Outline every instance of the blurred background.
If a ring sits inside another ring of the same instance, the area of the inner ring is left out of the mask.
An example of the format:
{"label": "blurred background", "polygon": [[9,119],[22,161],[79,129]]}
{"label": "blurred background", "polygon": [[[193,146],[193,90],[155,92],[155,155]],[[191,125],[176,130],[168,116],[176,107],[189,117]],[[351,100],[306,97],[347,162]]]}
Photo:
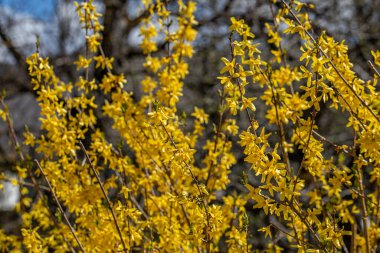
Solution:
{"label": "blurred background", "polygon": [[[38,133],[39,125],[38,121],[39,111],[34,92],[29,81],[25,60],[29,55],[35,52],[36,35],[40,37],[40,53],[49,58],[57,74],[62,80],[74,83],[78,77],[73,63],[85,50],[85,38],[80,28],[73,0],[0,0],[0,90],[6,89],[7,96],[5,101],[9,106],[17,135],[20,141],[26,124],[33,133]],[[270,49],[265,43],[268,38],[265,22],[274,23],[271,8],[272,0],[196,0],[198,9],[196,13],[198,35],[194,44],[196,52],[190,63],[190,73],[185,80],[184,96],[180,104],[180,110],[189,113],[194,106],[203,107],[210,116],[212,121],[216,122],[218,105],[217,92],[220,87],[216,78],[219,74],[222,56],[229,56],[228,28],[230,17],[234,16],[245,19],[252,28],[265,58]],[[315,4],[315,9],[309,11],[314,33],[319,34],[324,29],[338,41],[345,40],[349,47],[349,55],[359,76],[366,81],[373,75],[367,61],[372,59],[370,50],[380,49],[380,0],[320,0],[307,2]],[[139,33],[139,23],[146,14],[141,11],[142,7],[139,0],[95,0],[100,12],[104,14],[103,47],[107,56],[115,57],[114,67],[115,73],[124,73],[128,80],[127,88],[134,91],[136,99],[140,97],[141,91],[139,82],[145,74],[142,65],[145,58],[138,46],[140,40]],[[344,128],[346,121],[345,117],[337,118],[335,112],[323,107],[316,120],[322,134],[341,144],[352,141]],[[5,188],[0,193],[0,227],[10,231],[18,226],[16,215],[13,210],[18,198],[18,189],[10,183],[5,183]],[[12,178],[12,169],[17,157],[9,139],[7,125],[0,122],[0,173],[6,173]],[[299,41],[295,35],[284,40],[283,45],[287,52],[288,63],[296,62],[299,56]],[[234,167],[228,191],[243,191],[243,187],[240,183],[243,158],[238,156],[238,164]],[[259,104],[256,116],[264,121],[265,110]],[[238,118],[240,126],[247,127],[247,122],[243,115]],[[256,95],[260,89],[250,85],[249,92]],[[300,160],[296,151],[291,157],[293,164]],[[102,122],[105,130],[110,122]],[[333,119],[335,124],[330,124]]]}

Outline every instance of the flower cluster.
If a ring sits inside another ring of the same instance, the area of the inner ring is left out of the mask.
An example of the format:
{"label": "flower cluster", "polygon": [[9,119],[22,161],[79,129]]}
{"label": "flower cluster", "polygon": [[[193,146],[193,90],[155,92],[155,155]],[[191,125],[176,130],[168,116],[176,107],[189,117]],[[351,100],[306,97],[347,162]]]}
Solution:
{"label": "flower cluster", "polygon": [[[40,108],[41,133],[37,136],[26,130],[24,144],[36,150],[33,158],[24,155],[12,130],[11,116],[6,108],[0,111],[0,115],[8,124],[12,139],[21,161],[16,168],[18,178],[10,181],[20,185],[21,200],[17,207],[22,223],[19,236],[0,231],[0,251],[5,252],[77,252],[219,252],[227,249],[232,252],[255,252],[250,237],[254,234],[253,227],[274,239],[266,243],[266,252],[282,252],[284,243],[302,252],[339,252],[350,248],[351,252],[375,252],[380,233],[379,225],[380,213],[380,106],[377,86],[378,74],[371,80],[364,81],[355,72],[347,54],[348,46],[323,33],[317,37],[311,30],[311,22],[305,10],[314,6],[296,1],[270,1],[274,23],[266,23],[270,48],[267,60],[249,25],[243,20],[231,17],[230,34],[230,56],[221,58],[222,66],[219,78],[221,87],[218,119],[210,136],[204,136],[209,117],[202,108],[194,107],[191,128],[183,127],[183,116],[179,115],[177,106],[183,93],[184,81],[189,72],[188,60],[195,54],[192,44],[196,37],[195,1],[142,0],[146,15],[140,26],[141,48],[146,56],[143,66],[147,74],[141,82],[143,94],[138,99],[125,88],[127,81],[124,75],[113,73],[113,59],[106,56],[101,45],[102,24],[93,0],[76,3],[79,18],[86,35],[86,52],[74,62],[80,75],[77,81],[66,83],[59,79],[49,61],[37,52],[27,59],[28,69]],[[335,143],[320,133],[317,118],[323,106],[347,116],[346,126],[352,133],[352,145]],[[237,165],[237,154],[231,150],[237,143],[249,169],[244,171],[242,180],[246,190],[246,194],[228,193],[232,165]],[[298,36],[301,45],[299,61],[294,65],[287,63],[285,36]],[[247,206],[259,209],[270,223],[257,228],[256,222],[246,210]],[[120,142],[109,141],[108,134],[99,124],[99,118],[108,118]],[[262,96],[251,96],[252,86],[261,86]],[[104,71],[101,80],[96,80],[91,70]],[[380,53],[373,51],[374,63],[380,67]],[[237,118],[240,114],[249,123],[238,127]],[[265,120],[261,121],[256,113],[264,108]],[[299,161],[292,158],[294,153],[301,154]],[[266,105],[253,104],[258,100]]]}
{"label": "flower cluster", "polygon": [[[275,24],[266,24],[269,38],[268,42],[277,49],[271,51],[273,58],[267,62],[262,61],[250,34],[248,26],[241,20],[232,19],[231,33],[239,35],[237,40],[231,41],[232,60],[222,59],[225,65],[221,73],[228,72],[227,76],[220,77],[221,83],[231,90],[236,90],[231,97],[226,99],[232,113],[236,113],[238,108],[245,109],[250,122],[248,129],[240,134],[240,144],[244,149],[245,161],[251,164],[251,168],[262,181],[259,185],[245,185],[249,190],[248,197],[254,201],[254,208],[261,209],[274,220],[267,226],[259,229],[271,238],[274,231],[296,247],[299,252],[335,252],[347,249],[343,238],[351,238],[352,252],[369,252],[376,249],[379,232],[378,222],[379,218],[379,180],[378,176],[379,156],[379,129],[380,125],[379,108],[377,104],[379,94],[376,88],[378,75],[374,77],[374,81],[363,81],[355,73],[347,54],[347,46],[342,42],[338,43],[324,33],[318,37],[314,37],[307,14],[301,12],[305,4],[293,0],[297,13],[285,1],[281,1],[282,5],[273,19]],[[348,112],[347,126],[354,134],[352,145],[339,145],[327,139],[319,133],[316,118],[322,106],[327,105],[342,112]],[[249,84],[246,80],[248,76],[252,76],[252,85],[258,84],[265,88],[261,98],[267,105],[266,117],[269,123],[276,127],[276,143],[271,145],[269,132],[264,125],[259,125],[250,113],[255,107],[244,106],[256,98],[245,98],[245,88]],[[284,34],[298,34],[302,42],[298,66],[291,66],[282,60],[287,54],[281,44],[282,39],[279,35],[280,22],[288,26],[280,32]],[[302,160],[292,163],[289,157],[296,149],[302,152]],[[269,249],[280,250],[278,245],[269,244]],[[333,147],[332,152],[326,152],[328,147]],[[376,64],[377,53],[373,52]]]}

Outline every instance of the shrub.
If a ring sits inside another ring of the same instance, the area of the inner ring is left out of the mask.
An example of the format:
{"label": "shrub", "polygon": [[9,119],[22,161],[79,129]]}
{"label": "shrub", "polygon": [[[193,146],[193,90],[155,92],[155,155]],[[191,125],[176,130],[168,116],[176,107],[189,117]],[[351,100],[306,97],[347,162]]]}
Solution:
{"label": "shrub", "polygon": [[[38,51],[27,59],[31,79],[41,111],[41,133],[38,137],[26,130],[24,144],[35,149],[35,157],[24,156],[12,129],[11,117],[5,105],[1,115],[8,124],[12,140],[20,156],[20,163],[16,168],[22,196],[17,208],[22,218],[21,235],[0,234],[1,250],[5,252],[26,250],[32,252],[58,251],[133,252],[214,252],[219,251],[242,252],[256,252],[254,240],[262,240],[265,252],[279,252],[293,248],[299,252],[375,252],[379,236],[380,124],[380,103],[377,82],[379,75],[373,64],[374,79],[365,81],[356,75],[347,53],[347,46],[324,33],[318,36],[314,34],[305,7],[314,8],[309,4],[298,2],[273,1],[278,7],[272,24],[266,24],[269,37],[267,41],[272,48],[269,57],[263,56],[250,28],[243,20],[231,18],[230,55],[222,59],[219,118],[214,126],[212,135],[203,136],[210,117],[202,109],[195,107],[190,128],[184,123],[189,121],[179,114],[177,107],[189,66],[186,61],[195,53],[191,43],[196,37],[195,2],[180,0],[168,7],[168,1],[142,1],[149,15],[141,22],[142,49],[147,58],[144,64],[147,74],[141,84],[144,94],[138,99],[124,88],[128,85],[124,75],[112,72],[113,59],[107,57],[101,47],[102,26],[92,0],[75,5],[87,38],[86,51],[75,63],[81,76],[76,83],[65,83],[57,77],[47,58],[42,57]],[[319,133],[316,119],[322,104],[347,115],[347,127],[352,133],[352,145],[336,144]],[[242,180],[247,190],[244,195],[225,192],[230,182],[231,167],[238,162],[231,146],[239,144],[250,169],[244,172]],[[297,37],[301,44],[299,61],[293,65],[288,64],[283,36]],[[110,141],[97,123],[104,116],[110,120],[120,142]],[[258,98],[265,102],[267,126],[256,119],[254,101]],[[266,220],[258,222],[245,208],[251,206],[264,212]],[[261,96],[251,97],[245,88],[259,85],[263,91]],[[106,71],[100,81],[91,76],[90,68]],[[249,120],[248,126],[238,126],[235,119],[241,113]],[[294,150],[302,151],[302,158],[294,162],[290,157]],[[159,35],[164,38],[165,48],[160,52],[157,42]],[[376,65],[380,65],[380,51],[373,53]],[[256,235],[255,230],[262,231],[269,240]],[[250,184],[252,177],[260,179],[260,184]]]}

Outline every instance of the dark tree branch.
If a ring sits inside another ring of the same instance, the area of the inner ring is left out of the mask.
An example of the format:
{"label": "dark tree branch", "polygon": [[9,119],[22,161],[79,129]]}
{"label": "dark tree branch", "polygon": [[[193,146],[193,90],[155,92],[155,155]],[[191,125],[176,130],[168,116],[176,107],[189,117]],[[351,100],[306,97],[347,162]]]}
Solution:
{"label": "dark tree branch", "polygon": [[6,47],[12,55],[20,67],[21,68],[25,69],[25,61],[24,57],[17,49],[11,39],[6,33],[2,26],[0,24],[0,37]]}

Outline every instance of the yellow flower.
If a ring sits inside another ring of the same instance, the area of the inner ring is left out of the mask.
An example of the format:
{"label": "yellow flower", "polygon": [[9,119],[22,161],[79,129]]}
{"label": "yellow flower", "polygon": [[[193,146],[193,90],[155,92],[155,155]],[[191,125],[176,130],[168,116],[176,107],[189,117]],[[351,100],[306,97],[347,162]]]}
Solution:
{"label": "yellow flower", "polygon": [[194,111],[191,115],[200,121],[201,124],[209,123],[208,122],[209,115],[206,114],[203,109],[198,109],[200,108],[196,107],[195,106]]}
{"label": "yellow flower", "polygon": [[376,51],[371,51],[371,53],[374,58],[374,63],[378,66],[380,66],[380,51],[378,50]]}
{"label": "yellow flower", "polygon": [[112,63],[114,60],[114,58],[103,57],[102,55],[98,55],[100,56],[96,56],[92,58],[96,61],[96,68],[101,67],[103,69],[107,68],[108,69],[112,69]]}
{"label": "yellow flower", "polygon": [[76,61],[73,63],[77,65],[77,70],[78,70],[82,68],[84,68],[84,69],[88,68],[92,60],[91,58],[87,59],[81,55],[80,54],[78,61]]}
{"label": "yellow flower", "polygon": [[257,99],[255,98],[250,98],[242,97],[242,104],[240,110],[245,110],[247,108],[251,109],[252,111],[256,111],[256,107],[254,106],[253,101]]}

